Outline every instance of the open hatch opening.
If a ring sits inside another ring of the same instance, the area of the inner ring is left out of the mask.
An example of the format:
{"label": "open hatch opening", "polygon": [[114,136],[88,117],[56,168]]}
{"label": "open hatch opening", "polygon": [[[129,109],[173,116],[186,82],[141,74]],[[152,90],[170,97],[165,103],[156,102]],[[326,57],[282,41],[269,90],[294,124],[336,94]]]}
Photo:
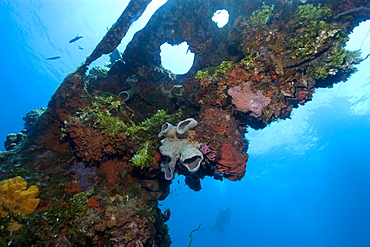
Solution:
{"label": "open hatch opening", "polygon": [[184,74],[188,72],[192,66],[194,61],[194,53],[193,53],[189,50],[189,46],[187,42],[183,42],[178,45],[171,45],[167,43],[162,44],[160,48],[161,49],[161,53],[160,53],[162,65],[164,68],[170,70],[172,73],[177,74]]}

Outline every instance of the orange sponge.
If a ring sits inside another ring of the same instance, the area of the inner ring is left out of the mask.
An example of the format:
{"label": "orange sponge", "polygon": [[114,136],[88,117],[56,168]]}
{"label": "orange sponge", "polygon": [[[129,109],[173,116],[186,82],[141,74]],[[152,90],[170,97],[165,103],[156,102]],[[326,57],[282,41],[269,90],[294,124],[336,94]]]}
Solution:
{"label": "orange sponge", "polygon": [[6,217],[9,213],[14,214],[29,214],[33,213],[36,209],[38,205],[40,199],[36,199],[39,192],[38,187],[34,185],[27,189],[27,184],[22,177],[19,176],[14,178],[2,181],[0,184],[0,217]]}

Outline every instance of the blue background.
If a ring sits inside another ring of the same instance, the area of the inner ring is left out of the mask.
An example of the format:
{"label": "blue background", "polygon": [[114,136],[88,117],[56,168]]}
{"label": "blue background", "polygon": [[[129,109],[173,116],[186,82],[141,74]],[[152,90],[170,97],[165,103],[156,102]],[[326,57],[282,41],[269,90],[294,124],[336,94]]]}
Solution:
{"label": "blue background", "polygon": [[[313,101],[293,111],[292,119],[275,122],[263,130],[257,131],[250,129],[246,137],[250,141],[249,158],[246,177],[240,182],[218,181],[208,178],[202,181],[203,189],[199,192],[192,191],[185,184],[182,177],[177,176],[171,186],[172,194],[160,204],[162,209],[171,208],[172,216],[168,223],[174,247],[189,246],[189,233],[200,225],[205,226],[213,225],[218,214],[223,207],[231,207],[231,219],[223,233],[203,230],[193,233],[194,240],[192,246],[337,246],[370,246],[370,108],[370,59],[357,66],[359,71],[346,82],[336,84],[333,88],[316,90]],[[8,133],[20,131],[23,127],[22,119],[30,110],[44,106],[67,73],[72,71],[81,64],[119,16],[129,1],[122,0],[0,0],[0,53],[0,112],[1,120],[0,137],[4,140]],[[370,53],[370,37],[366,35],[370,29],[370,22],[365,22],[352,34],[347,49],[352,50],[361,49],[364,55]],[[173,64],[169,68],[175,72],[185,70],[181,65],[190,58],[183,48],[175,52],[163,52],[163,64]],[[121,52],[136,30],[141,29],[156,8],[166,1],[162,0],[151,4],[143,17],[135,23],[120,47]],[[69,45],[68,41],[77,35],[85,36],[77,42]],[[48,61],[45,57],[61,56],[60,60]],[[94,64],[102,64],[109,60],[104,56]],[[5,150],[1,144],[0,150]]]}

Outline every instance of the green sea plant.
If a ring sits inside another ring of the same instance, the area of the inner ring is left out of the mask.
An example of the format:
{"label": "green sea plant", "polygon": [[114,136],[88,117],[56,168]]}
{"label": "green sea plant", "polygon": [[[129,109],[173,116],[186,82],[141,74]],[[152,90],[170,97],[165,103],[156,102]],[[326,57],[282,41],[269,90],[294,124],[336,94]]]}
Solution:
{"label": "green sea plant", "polygon": [[138,167],[143,168],[148,164],[153,164],[155,161],[154,156],[154,152],[153,154],[152,149],[150,146],[150,142],[145,142],[131,159],[132,164]]}
{"label": "green sea plant", "polygon": [[226,73],[226,70],[232,67],[234,63],[230,61],[223,61],[218,67],[217,65],[217,69],[216,67],[215,73],[224,74]]}
{"label": "green sea plant", "polygon": [[209,74],[208,70],[203,70],[205,71],[199,70],[199,72],[198,70],[195,78],[200,81],[209,80],[210,75]]}
{"label": "green sea plant", "polygon": [[94,118],[102,133],[112,136],[122,133],[131,137],[131,139],[137,142],[138,146],[137,151],[131,159],[132,164],[142,168],[151,163],[154,163],[154,157],[156,148],[158,148],[158,142],[157,133],[159,133],[161,127],[164,122],[175,120],[175,115],[168,115],[165,110],[159,110],[151,117],[138,124],[129,119],[122,120],[120,117],[114,115],[114,113],[119,111],[122,103],[119,101],[115,101],[112,95],[104,96],[95,97],[96,98],[91,107],[87,107],[82,115],[86,116],[90,111],[94,112]]}
{"label": "green sea plant", "polygon": [[114,136],[121,133],[126,133],[127,127],[127,126],[120,118],[113,116],[106,112],[98,112],[96,116],[97,116],[97,121],[99,124],[100,129],[101,127],[101,132],[108,135],[113,136]]}
{"label": "green sea plant", "polygon": [[248,55],[242,59],[241,62],[242,63],[249,64],[247,63],[252,63],[253,61],[253,57],[250,55]]}
{"label": "green sea plant", "polygon": [[[28,246],[30,242],[37,246],[42,246],[44,242],[48,240],[51,235],[56,235],[65,230],[67,236],[78,236],[79,234],[73,235],[77,232],[81,231],[80,225],[82,220],[86,220],[85,214],[87,210],[87,201],[93,191],[86,191],[77,194],[64,202],[53,202],[46,208],[42,211],[35,211],[35,213],[31,215],[23,215],[19,220],[23,225],[27,225],[27,227],[22,227],[14,236],[12,244],[15,246]],[[79,239],[82,244],[86,239]]]}
{"label": "green sea plant", "polygon": [[263,4],[260,10],[255,10],[252,14],[249,19],[249,26],[250,24],[252,28],[256,28],[263,25],[267,24],[267,23],[272,15],[274,7],[274,5],[269,6],[264,3]]}
{"label": "green sea plant", "polygon": [[158,110],[151,118],[147,119],[140,124],[139,126],[145,130],[148,131],[150,130],[153,131],[156,135],[158,130],[159,131],[161,127],[164,122],[176,120],[174,119],[177,118],[173,115],[168,115],[166,111],[164,110]]}
{"label": "green sea plant", "polygon": [[294,17],[293,26],[296,30],[296,36],[289,41],[292,47],[292,52],[291,56],[293,59],[297,57],[303,57],[316,54],[322,50],[326,42],[330,39],[335,39],[337,43],[343,45],[348,40],[348,36],[343,29],[338,24],[329,22],[332,15],[332,11],[330,8],[318,6],[316,7],[311,4],[300,5]]}
{"label": "green sea plant", "polygon": [[298,10],[297,12],[298,18],[296,22],[296,24],[303,26],[307,25],[308,24],[316,22],[321,20],[324,21],[328,20],[331,16],[332,15],[332,11],[331,9],[326,7],[323,7],[319,4],[316,8],[314,5],[310,4],[304,4],[306,5],[302,5],[298,6]]}
{"label": "green sea plant", "polygon": [[172,122],[177,118],[176,115],[170,115],[164,110],[159,110],[150,118],[149,118],[137,125],[133,123],[129,128],[128,126],[127,132],[131,135],[134,140],[138,142],[139,146],[138,150],[132,158],[131,161],[135,166],[142,168],[149,164],[154,163],[155,149],[156,151],[159,145],[157,136],[160,131],[162,125],[166,122]]}
{"label": "green sea plant", "polygon": [[110,115],[110,112],[116,110],[114,111],[118,111],[122,103],[119,101],[115,101],[112,95],[104,95],[103,93],[103,95],[96,97],[95,96],[95,101],[92,102],[92,106],[87,108],[87,110],[102,111],[100,110],[105,109],[106,113]]}
{"label": "green sea plant", "polygon": [[360,57],[360,53],[358,51],[350,52],[352,51],[347,51],[343,48],[340,45],[336,44],[328,56],[322,61],[315,61],[310,63],[308,70],[308,74],[312,77],[316,79],[324,79],[331,75],[335,75],[339,70],[346,72],[352,73],[356,71],[356,68],[352,65],[357,64],[361,61]]}
{"label": "green sea plant", "polygon": [[221,64],[216,67],[208,67],[202,70],[197,71],[195,78],[200,81],[210,81],[212,76],[216,73],[221,74],[225,74],[227,69],[231,68],[232,67],[234,63],[230,61],[223,61]]}
{"label": "green sea plant", "polygon": [[91,113],[95,114],[93,119],[98,123],[102,133],[112,136],[122,133],[126,133],[127,127],[127,123],[126,123],[118,117],[113,114],[119,112],[122,104],[122,102],[114,99],[113,95],[105,93],[94,98],[96,99],[92,102],[91,107],[87,107],[82,110],[80,117],[82,119],[87,118]]}

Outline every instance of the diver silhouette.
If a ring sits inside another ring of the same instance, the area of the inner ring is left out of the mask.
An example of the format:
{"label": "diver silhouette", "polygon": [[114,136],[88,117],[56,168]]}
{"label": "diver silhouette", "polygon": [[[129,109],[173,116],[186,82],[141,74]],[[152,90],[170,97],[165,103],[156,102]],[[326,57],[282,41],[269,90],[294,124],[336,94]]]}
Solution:
{"label": "diver silhouette", "polygon": [[213,231],[223,232],[224,230],[225,225],[229,223],[231,216],[229,207],[224,207],[219,213],[213,226],[207,226],[200,229],[201,230],[209,229]]}
{"label": "diver silhouette", "polygon": [[230,214],[230,208],[228,207],[224,207],[226,208],[221,209],[216,219],[216,221],[214,225],[212,226],[201,227],[202,224],[199,224],[198,228],[191,231],[189,235],[190,239],[190,241],[188,247],[191,247],[194,238],[193,235],[194,232],[201,231],[208,229],[212,230],[213,231],[218,231],[222,233],[224,230],[225,225],[229,223],[231,215]]}

